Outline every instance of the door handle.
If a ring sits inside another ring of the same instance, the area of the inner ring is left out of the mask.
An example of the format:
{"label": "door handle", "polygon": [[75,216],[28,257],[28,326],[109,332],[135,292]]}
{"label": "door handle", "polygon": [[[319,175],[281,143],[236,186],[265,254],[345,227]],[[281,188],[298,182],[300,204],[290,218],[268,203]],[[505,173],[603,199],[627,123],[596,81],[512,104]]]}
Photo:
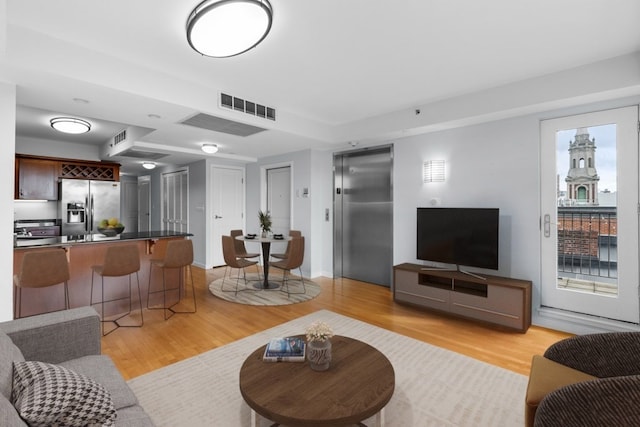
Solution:
{"label": "door handle", "polygon": [[549,238],[550,236],[550,227],[551,225],[550,216],[549,214],[545,214],[544,217],[543,227],[544,231],[544,237]]}
{"label": "door handle", "polygon": [[221,219],[224,217],[217,215],[216,216],[215,214],[214,219]]}

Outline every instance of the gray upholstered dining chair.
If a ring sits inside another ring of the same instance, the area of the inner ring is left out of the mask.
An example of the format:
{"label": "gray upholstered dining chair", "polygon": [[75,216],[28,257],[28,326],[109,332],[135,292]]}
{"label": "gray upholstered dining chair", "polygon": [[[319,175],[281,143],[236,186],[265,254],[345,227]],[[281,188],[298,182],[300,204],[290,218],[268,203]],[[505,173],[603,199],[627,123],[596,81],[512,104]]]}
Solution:
{"label": "gray upholstered dining chair", "polygon": [[[221,289],[224,292],[235,292],[236,296],[239,290],[255,290],[257,289],[248,288],[245,268],[255,265],[257,266],[258,262],[238,257],[235,251],[235,246],[234,242],[236,239],[230,236],[226,236],[222,235],[222,241],[223,255],[226,266]],[[227,278],[231,279],[231,274],[229,271],[230,268],[238,269],[238,274],[236,277],[235,290],[225,290],[224,286]],[[240,269],[243,273],[243,279],[245,287],[243,289],[239,289],[240,275]]]}
{"label": "gray upholstered dining chair", "polygon": [[[293,237],[289,242],[289,253],[287,258],[279,261],[271,261],[269,265],[283,270],[283,277],[281,290],[287,293],[288,297],[292,294],[306,294],[306,288],[301,270],[301,266],[304,260],[304,249],[305,241],[304,237]],[[289,285],[289,278],[291,270],[296,268],[298,268],[300,272],[300,278],[303,288],[302,292],[291,292]]]}

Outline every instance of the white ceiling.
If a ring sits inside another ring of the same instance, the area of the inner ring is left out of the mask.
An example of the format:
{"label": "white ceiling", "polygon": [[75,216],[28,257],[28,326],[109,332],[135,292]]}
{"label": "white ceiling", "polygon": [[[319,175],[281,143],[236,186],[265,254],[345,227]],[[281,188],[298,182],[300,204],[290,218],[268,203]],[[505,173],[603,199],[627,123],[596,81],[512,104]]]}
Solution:
{"label": "white ceiling", "polygon": [[[50,116],[65,114],[88,118],[94,125],[91,134],[64,137],[64,141],[102,145],[127,126],[155,129],[139,139],[185,153],[167,157],[159,162],[181,162],[204,157],[196,150],[203,141],[219,143],[222,155],[247,160],[309,148],[332,149],[347,147],[350,141],[373,141],[381,136],[369,127],[370,119],[388,117],[404,110],[411,111],[432,103],[640,51],[639,0],[538,0],[534,1],[478,0],[271,0],[275,17],[271,32],[257,48],[233,58],[217,59],[197,55],[186,42],[185,22],[198,1],[165,0],[28,0],[0,0],[6,3],[6,36],[4,52],[0,52],[0,80],[17,83],[17,136],[52,140],[61,137],[48,126]],[[177,123],[200,112],[269,129],[246,138],[184,126]],[[217,99],[221,91],[276,108],[278,117],[275,122],[219,108]],[[129,166],[121,159],[130,170],[139,169],[140,158]],[[405,122],[396,129],[407,131]]]}

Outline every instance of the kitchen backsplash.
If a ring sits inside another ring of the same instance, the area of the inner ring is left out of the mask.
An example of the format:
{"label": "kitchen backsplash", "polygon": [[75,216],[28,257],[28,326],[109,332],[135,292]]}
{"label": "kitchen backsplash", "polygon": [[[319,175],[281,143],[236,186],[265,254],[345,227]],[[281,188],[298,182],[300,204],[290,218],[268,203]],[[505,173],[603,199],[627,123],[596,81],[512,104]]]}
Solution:
{"label": "kitchen backsplash", "polygon": [[20,201],[16,200],[14,203],[14,220],[39,219],[54,219],[58,218],[58,201]]}

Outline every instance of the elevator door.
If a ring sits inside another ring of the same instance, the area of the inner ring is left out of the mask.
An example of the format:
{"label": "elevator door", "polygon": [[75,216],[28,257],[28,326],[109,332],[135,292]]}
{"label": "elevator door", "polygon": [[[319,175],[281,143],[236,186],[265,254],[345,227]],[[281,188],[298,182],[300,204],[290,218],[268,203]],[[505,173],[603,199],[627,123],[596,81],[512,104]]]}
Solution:
{"label": "elevator door", "polygon": [[392,275],[392,146],[340,154],[334,156],[334,271],[334,277],[344,277],[390,287]]}

